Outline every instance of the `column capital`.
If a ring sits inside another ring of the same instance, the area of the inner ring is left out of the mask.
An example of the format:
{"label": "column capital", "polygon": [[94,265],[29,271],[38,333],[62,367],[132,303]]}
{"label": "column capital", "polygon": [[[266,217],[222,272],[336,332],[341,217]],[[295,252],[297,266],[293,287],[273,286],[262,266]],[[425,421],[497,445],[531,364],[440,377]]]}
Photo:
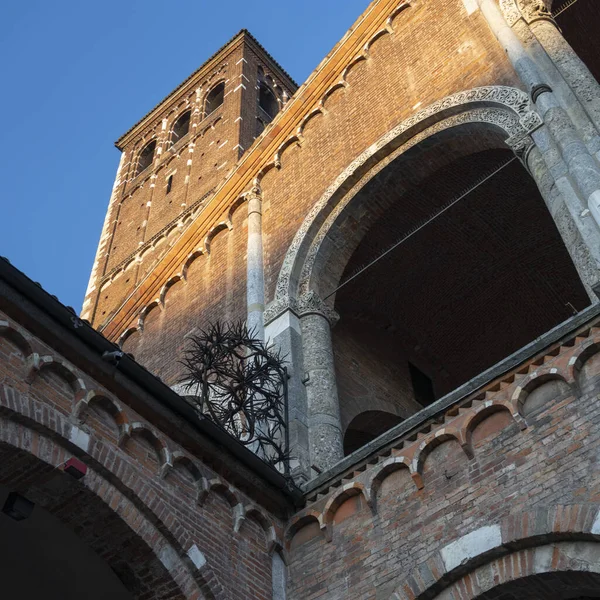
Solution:
{"label": "column capital", "polygon": [[529,134],[518,136],[513,136],[507,139],[506,143],[513,151],[525,167],[529,170],[528,159],[529,155],[535,144],[532,138]]}
{"label": "column capital", "polygon": [[521,17],[528,24],[538,20],[545,20],[550,21],[555,24],[553,17],[544,0],[500,0],[500,6],[506,20],[511,27],[515,25]]}
{"label": "column capital", "polygon": [[339,320],[339,315],[323,301],[317,293],[313,291],[311,291],[299,297],[296,306],[296,311],[300,318],[313,314],[320,315],[326,319],[332,328]]}

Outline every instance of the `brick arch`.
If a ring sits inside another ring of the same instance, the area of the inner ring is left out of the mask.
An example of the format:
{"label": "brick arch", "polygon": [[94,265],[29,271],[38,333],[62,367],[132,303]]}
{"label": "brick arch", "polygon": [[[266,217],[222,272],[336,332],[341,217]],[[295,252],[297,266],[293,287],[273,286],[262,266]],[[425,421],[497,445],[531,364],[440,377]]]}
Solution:
{"label": "brick arch", "polygon": [[589,570],[600,575],[600,513],[598,505],[557,505],[512,515],[496,523],[483,524],[459,538],[446,541],[410,573],[402,574],[394,583],[386,597],[390,600],[422,600],[440,597],[446,600],[470,600],[480,597],[495,598],[501,595],[488,595],[491,590],[506,592],[501,586],[518,580],[522,583],[527,577]]}
{"label": "brick arch", "polygon": [[402,122],[365,151],[342,172],[313,207],[298,230],[286,254],[277,282],[275,296],[264,317],[267,322],[277,316],[284,309],[294,305],[297,298],[314,287],[314,273],[322,243],[342,212],[358,192],[387,165],[409,149],[437,133],[468,123],[481,123],[498,131],[506,142],[503,147],[531,147],[528,132],[540,124],[539,116],[531,111],[529,99],[525,93],[515,88],[500,86],[492,86],[464,91],[447,97],[418,112],[412,117]]}
{"label": "brick arch", "polygon": [[2,419],[0,425],[0,482],[45,509],[75,533],[110,566],[133,596],[161,599],[213,599],[221,597],[210,589],[208,581],[213,575],[207,567],[204,572],[195,568],[189,559],[170,543],[132,500],[126,496],[108,479],[98,471],[89,467],[84,477],[80,481],[63,472],[60,466],[72,457],[65,440],[47,435],[24,424]]}

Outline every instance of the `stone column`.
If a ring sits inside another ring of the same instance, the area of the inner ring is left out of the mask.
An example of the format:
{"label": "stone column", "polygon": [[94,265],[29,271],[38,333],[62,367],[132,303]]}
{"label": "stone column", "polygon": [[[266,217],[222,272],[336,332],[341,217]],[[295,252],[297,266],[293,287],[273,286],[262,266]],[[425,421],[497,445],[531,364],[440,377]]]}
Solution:
{"label": "stone column", "polygon": [[[587,209],[596,222],[596,229],[600,224],[600,167],[595,159],[588,151],[568,115],[560,105],[535,64],[514,32],[507,23],[494,0],[476,0],[492,31],[507,54],[510,61],[521,80],[531,93],[532,100],[556,144],[562,158],[568,169],[569,174],[578,192],[587,205]],[[539,133],[535,132],[531,135],[537,144]]]}
{"label": "stone column", "polygon": [[529,26],[523,19],[519,19],[512,27],[525,46],[528,53],[541,71],[553,91],[561,106],[568,114],[591,154],[600,159],[600,138],[599,131],[575,94],[559,70]]}
{"label": "stone column", "polygon": [[264,341],[264,306],[265,302],[264,287],[263,245],[262,232],[262,200],[259,190],[253,190],[248,197],[248,235],[247,258],[247,321],[248,329],[259,339]]}
{"label": "stone column", "polygon": [[530,25],[531,30],[573,91],[594,123],[596,127],[600,127],[600,86],[585,64],[579,57],[561,33],[553,19],[549,16],[540,15],[539,17],[531,20]]}
{"label": "stone column", "polygon": [[[599,282],[600,264],[600,237],[594,230],[594,224],[589,219],[581,216],[584,211],[579,198],[573,189],[568,179],[568,174],[565,166],[562,172],[555,168],[556,178],[552,175],[540,148],[545,147],[532,144],[525,157],[526,166],[535,181],[575,266],[582,282],[592,302],[597,304],[598,298],[594,291]],[[592,244],[587,243],[595,238],[596,243]]]}
{"label": "stone column", "polygon": [[311,464],[323,471],[330,468],[343,458],[343,440],[331,335],[331,327],[337,319],[337,315],[323,303],[313,291],[299,300],[298,307],[300,316],[303,346],[304,366],[304,381],[306,388],[308,415],[309,448]]}

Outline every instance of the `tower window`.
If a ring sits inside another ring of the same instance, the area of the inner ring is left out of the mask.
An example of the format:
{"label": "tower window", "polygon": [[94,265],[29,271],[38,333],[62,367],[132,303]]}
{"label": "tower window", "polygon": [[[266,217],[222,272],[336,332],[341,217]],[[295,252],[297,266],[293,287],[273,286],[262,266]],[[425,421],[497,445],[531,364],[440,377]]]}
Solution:
{"label": "tower window", "polygon": [[188,134],[190,127],[191,112],[189,110],[180,115],[173,126],[171,138],[171,145],[176,143]]}
{"label": "tower window", "polygon": [[209,115],[222,105],[224,101],[225,83],[223,82],[216,86],[211,90],[207,96],[205,106],[205,116]]}
{"label": "tower window", "polygon": [[155,150],[156,146],[156,141],[154,140],[148,144],[144,147],[140,153],[136,173],[137,176],[152,165]]}
{"label": "tower window", "polygon": [[259,83],[259,107],[268,115],[271,121],[276,116],[279,111],[279,104],[275,95],[268,85],[263,82]]}
{"label": "tower window", "polygon": [[173,180],[173,175],[170,175],[167,181],[166,194],[168,194],[171,192]]}
{"label": "tower window", "polygon": [[409,361],[409,372],[411,377],[415,399],[416,399],[418,403],[425,407],[431,404],[435,401],[435,395],[432,380],[424,373]]}
{"label": "tower window", "polygon": [[263,120],[259,118],[257,118],[256,127],[256,137],[257,137],[263,132],[265,128],[265,124]]}

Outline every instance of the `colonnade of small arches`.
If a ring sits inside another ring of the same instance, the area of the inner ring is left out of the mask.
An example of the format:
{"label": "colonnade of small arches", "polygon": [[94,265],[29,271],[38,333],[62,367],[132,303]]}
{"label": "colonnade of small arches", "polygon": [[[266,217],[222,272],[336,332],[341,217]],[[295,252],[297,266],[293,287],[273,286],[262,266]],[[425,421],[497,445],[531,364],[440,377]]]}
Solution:
{"label": "colonnade of small arches", "polygon": [[[593,327],[494,384],[486,390],[447,410],[438,421],[425,423],[381,451],[364,466],[341,478],[342,485],[333,481],[329,488],[320,490],[318,495],[308,499],[309,507],[295,516],[290,523],[285,534],[285,541],[289,544],[295,533],[310,522],[317,522],[328,541],[332,540],[332,530],[336,511],[345,501],[354,496],[361,495],[369,507],[376,512],[377,492],[385,479],[396,471],[403,469],[408,471],[417,489],[421,490],[426,486],[423,476],[426,459],[435,448],[445,442],[452,441],[459,443],[469,461],[475,457],[475,451],[472,441],[474,431],[484,420],[496,413],[502,412],[508,414],[522,432],[529,428],[526,418],[528,401],[536,391],[553,382],[561,382],[566,389],[560,396],[579,396],[582,385],[582,372],[586,364],[595,357],[600,356],[600,327]],[[348,483],[342,484],[348,478],[353,479]],[[320,510],[314,505],[324,505]]]}
{"label": "colonnade of small arches", "polygon": [[[14,417],[25,427],[31,427],[54,439],[66,449],[76,448],[76,454],[93,469],[96,462],[102,462],[105,456],[97,445],[111,447],[111,441],[85,418],[94,409],[98,409],[111,420],[117,433],[112,452],[129,454],[128,442],[137,437],[144,439],[156,453],[158,468],[153,475],[170,487],[180,485],[168,475],[178,470],[185,472],[187,481],[191,481],[195,491],[195,501],[199,510],[203,509],[212,494],[224,499],[231,510],[233,529],[231,535],[241,535],[244,522],[254,520],[264,533],[265,552],[271,555],[276,552],[284,557],[279,525],[260,507],[245,497],[236,489],[204,465],[200,466],[194,458],[117,400],[109,393],[94,388],[64,359],[45,353],[46,349],[35,340],[30,341],[20,328],[7,320],[0,320],[0,347],[5,339],[11,344],[6,347],[13,357],[18,352],[24,381],[31,387],[45,372],[52,372],[72,390],[71,410],[43,403],[44,411],[33,408],[34,404],[43,405],[32,396],[5,384],[0,392],[0,406],[3,417],[9,421]],[[111,472],[118,467],[108,460],[101,466]],[[214,579],[211,566],[201,567]],[[143,476],[139,467],[134,468],[140,471],[137,476]]]}

